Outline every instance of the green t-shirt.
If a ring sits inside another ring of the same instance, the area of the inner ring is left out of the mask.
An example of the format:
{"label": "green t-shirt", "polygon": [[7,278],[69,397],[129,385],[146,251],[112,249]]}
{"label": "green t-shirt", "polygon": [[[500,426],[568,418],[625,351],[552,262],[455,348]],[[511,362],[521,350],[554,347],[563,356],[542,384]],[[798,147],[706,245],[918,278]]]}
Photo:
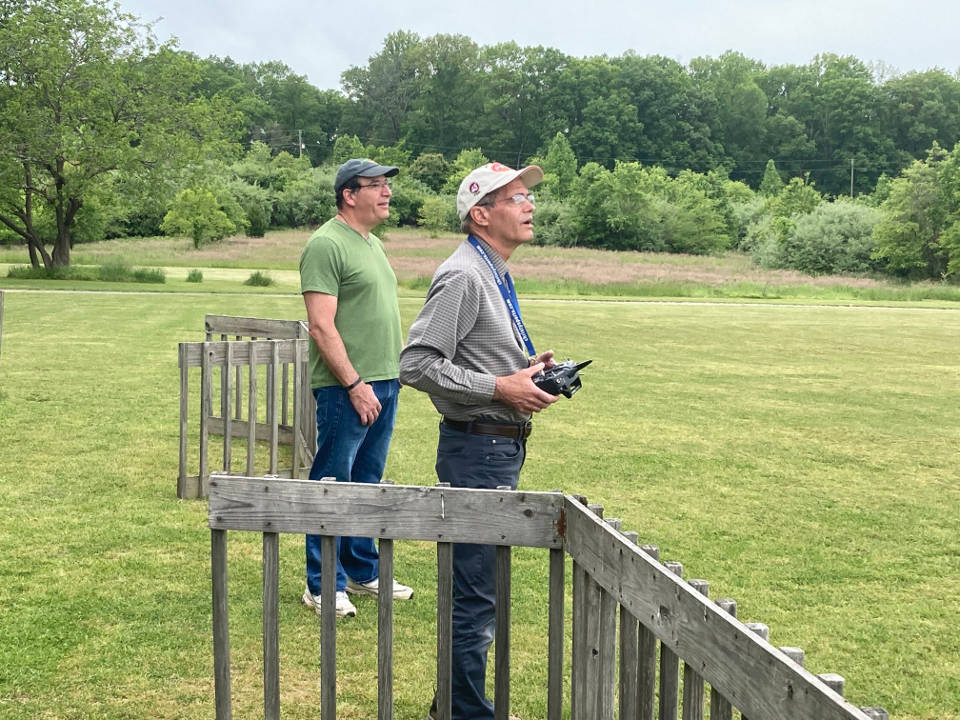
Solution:
{"label": "green t-shirt", "polygon": [[[338,301],[334,323],[342,339],[349,359],[363,380],[370,381],[397,378],[399,374],[398,364],[402,341],[397,295],[397,281],[380,240],[372,234],[365,238],[345,223],[335,218],[328,221],[313,233],[302,252],[300,260],[301,292],[319,292],[335,296]],[[311,386],[320,387],[340,384],[327,367],[320,356],[315,342],[310,342]]]}

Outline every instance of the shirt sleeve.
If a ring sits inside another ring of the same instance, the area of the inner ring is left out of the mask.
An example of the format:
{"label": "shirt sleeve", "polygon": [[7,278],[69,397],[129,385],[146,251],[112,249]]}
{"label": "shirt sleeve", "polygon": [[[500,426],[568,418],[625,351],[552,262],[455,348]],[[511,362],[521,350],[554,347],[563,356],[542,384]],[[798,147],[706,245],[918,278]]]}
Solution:
{"label": "shirt sleeve", "polygon": [[319,238],[307,244],[301,254],[300,263],[301,293],[310,292],[319,292],[338,297],[343,271],[343,259],[338,247],[327,238]]}
{"label": "shirt sleeve", "polygon": [[419,390],[462,404],[486,404],[492,401],[496,383],[496,376],[470,369],[454,363],[458,345],[476,324],[480,301],[480,294],[471,273],[455,269],[435,279],[424,305],[411,327],[407,344],[400,355],[400,381]]}

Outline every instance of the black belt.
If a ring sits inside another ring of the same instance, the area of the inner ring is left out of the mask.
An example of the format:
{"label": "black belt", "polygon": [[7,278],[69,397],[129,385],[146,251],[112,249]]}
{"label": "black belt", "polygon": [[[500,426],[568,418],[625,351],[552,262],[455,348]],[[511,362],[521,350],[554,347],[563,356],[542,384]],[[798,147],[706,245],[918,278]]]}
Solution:
{"label": "black belt", "polygon": [[465,421],[443,418],[442,423],[453,430],[470,434],[486,435],[522,439],[526,439],[532,431],[532,423],[528,421],[524,423],[503,423],[479,421]]}

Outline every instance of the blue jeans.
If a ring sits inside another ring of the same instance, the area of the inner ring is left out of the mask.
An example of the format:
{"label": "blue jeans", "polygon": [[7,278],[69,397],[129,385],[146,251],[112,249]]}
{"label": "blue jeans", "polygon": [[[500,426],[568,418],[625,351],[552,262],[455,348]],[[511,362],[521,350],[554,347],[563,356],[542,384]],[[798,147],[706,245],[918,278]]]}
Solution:
{"label": "blue jeans", "polygon": [[[326,477],[333,477],[340,482],[380,483],[383,474],[395,419],[400,384],[396,378],[369,383],[382,406],[378,419],[370,426],[362,425],[345,389],[339,386],[313,388],[317,403],[318,448],[308,478],[316,480]],[[356,582],[365,583],[379,576],[379,559],[373,538],[336,537],[336,590],[345,591],[348,576]],[[306,577],[308,589],[314,594],[319,594],[321,586],[321,535],[308,535],[306,537]]]}
{"label": "blue jeans", "polygon": [[[457,543],[453,547],[452,687],[452,720],[493,720],[493,705],[485,694],[487,655],[494,638],[496,557],[495,546]],[[451,429],[440,423],[436,468],[439,480],[455,487],[492,489],[502,485],[517,489],[519,474],[525,458],[526,440],[470,434]]]}

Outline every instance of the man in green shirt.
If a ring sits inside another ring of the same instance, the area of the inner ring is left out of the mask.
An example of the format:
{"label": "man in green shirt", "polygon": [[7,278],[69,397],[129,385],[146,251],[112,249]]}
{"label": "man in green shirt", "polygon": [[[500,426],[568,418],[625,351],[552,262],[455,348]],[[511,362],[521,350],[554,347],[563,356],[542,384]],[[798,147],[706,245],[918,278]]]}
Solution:
{"label": "man in green shirt", "polygon": [[[382,245],[370,231],[388,217],[391,192],[389,180],[399,170],[367,159],[350,159],[338,169],[334,185],[338,214],[319,228],[307,242],[300,259],[301,289],[306,307],[310,335],[314,341],[310,347],[311,384],[317,403],[318,444],[309,478],[335,477],[337,481],[378,483],[382,478],[394,423],[399,389],[398,362],[402,341],[397,295],[397,282]],[[377,548],[371,538],[337,537],[336,615],[340,617],[357,614],[346,593],[377,595],[379,590],[379,568]],[[306,587],[302,601],[320,613],[321,562],[320,535],[306,535]],[[412,598],[413,589],[393,581],[393,598]]]}

